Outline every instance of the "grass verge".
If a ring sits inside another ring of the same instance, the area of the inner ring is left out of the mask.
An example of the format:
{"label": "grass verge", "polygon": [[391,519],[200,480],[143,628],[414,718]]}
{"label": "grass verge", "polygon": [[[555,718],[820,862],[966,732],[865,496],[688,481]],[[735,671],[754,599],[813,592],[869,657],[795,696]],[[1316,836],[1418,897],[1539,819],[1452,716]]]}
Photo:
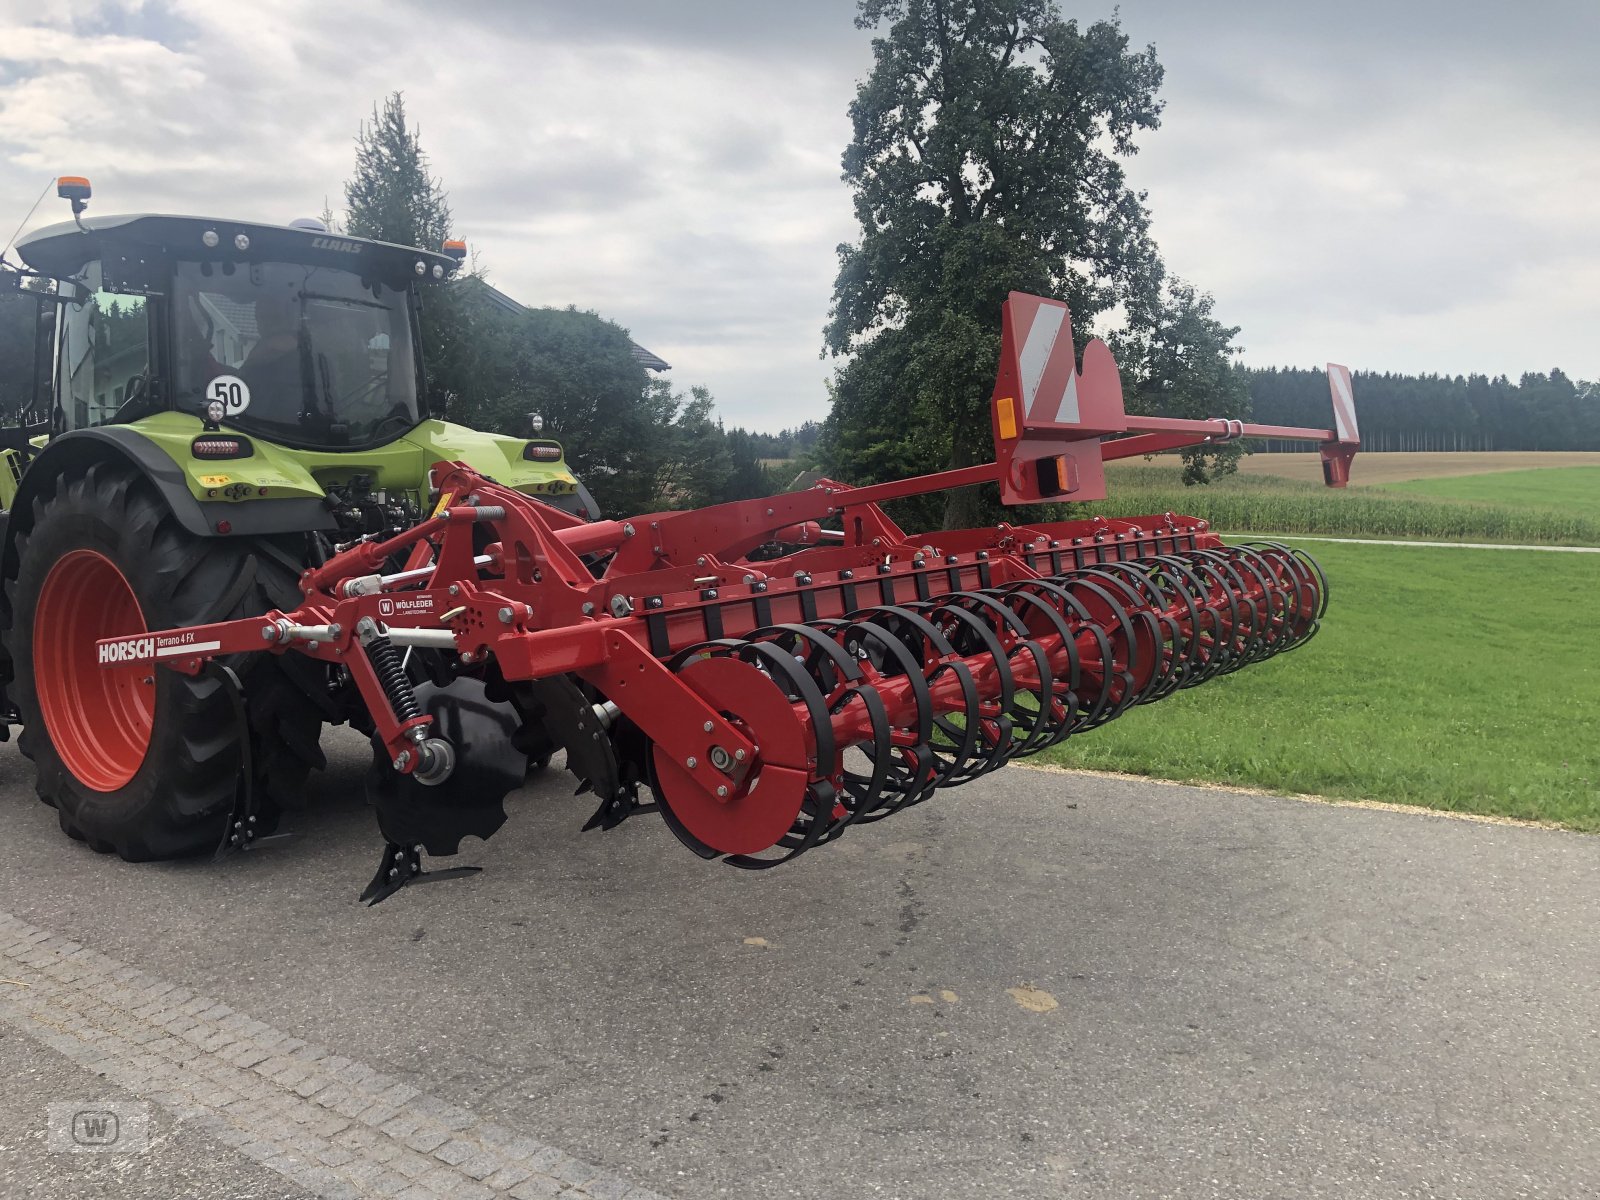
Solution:
{"label": "grass verge", "polygon": [[[1176,468],[1164,466],[1120,466],[1108,470],[1110,495],[1105,500],[1063,507],[1070,518],[1088,515],[1134,516],[1171,511],[1206,519],[1220,529],[1342,535],[1353,531],[1367,536],[1520,543],[1600,545],[1600,514],[1591,507],[1563,512],[1561,508],[1413,495],[1388,487],[1352,487],[1342,490],[1270,476],[1238,474],[1208,485],[1184,488]],[[1562,476],[1562,470],[1540,470],[1527,475]],[[1500,473],[1486,479],[1503,480],[1509,477]]]}
{"label": "grass verge", "polygon": [[1553,508],[1576,517],[1600,523],[1600,465],[1504,472],[1485,475],[1423,479],[1386,485],[1385,489],[1433,500],[1441,499],[1486,504]]}
{"label": "grass verge", "polygon": [[1330,576],[1331,607],[1322,631],[1301,649],[1139,709],[1038,757],[1059,765],[1354,799],[1375,799],[1447,810],[1554,822],[1579,830],[1600,831],[1600,660],[1583,643],[1581,615],[1594,590],[1597,570],[1587,556],[1318,543],[1308,547]]}

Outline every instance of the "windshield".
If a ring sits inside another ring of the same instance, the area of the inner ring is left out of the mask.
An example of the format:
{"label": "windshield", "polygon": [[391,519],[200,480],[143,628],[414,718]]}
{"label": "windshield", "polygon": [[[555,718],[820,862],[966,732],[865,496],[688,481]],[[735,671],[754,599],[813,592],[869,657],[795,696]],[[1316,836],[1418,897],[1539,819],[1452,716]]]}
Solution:
{"label": "windshield", "polygon": [[414,426],[419,419],[416,372],[406,291],[340,269],[285,263],[179,263],[174,296],[175,407],[204,416],[209,401],[223,402],[227,424],[285,444],[303,446],[360,447],[384,441]]}

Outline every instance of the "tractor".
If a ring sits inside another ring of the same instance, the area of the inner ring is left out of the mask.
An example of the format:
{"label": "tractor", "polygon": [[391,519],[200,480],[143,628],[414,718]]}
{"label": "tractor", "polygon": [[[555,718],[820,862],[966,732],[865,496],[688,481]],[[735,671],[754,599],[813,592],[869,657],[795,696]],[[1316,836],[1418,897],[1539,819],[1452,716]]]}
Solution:
{"label": "tractor", "polygon": [[251,848],[267,836],[321,765],[320,727],[349,722],[373,743],[367,789],[385,845],[364,900],[473,868],[424,871],[422,855],[453,856],[466,836],[490,838],[506,819],[504,799],[556,752],[598,804],[586,830],[654,811],[695,854],[749,869],[769,868],[1153,701],[1304,645],[1318,630],[1329,596],[1323,573],[1305,553],[1277,543],[1226,545],[1203,520],[1180,515],[1007,522],[981,529],[908,533],[882,505],[908,496],[994,483],[1006,505],[1047,505],[1104,497],[1106,461],[1254,435],[1320,444],[1327,484],[1343,487],[1359,443],[1347,369],[1330,366],[1334,427],[1310,429],[1127,414],[1116,365],[1103,342],[1088,340],[1079,361],[1066,304],[1016,292],[1002,306],[1000,366],[990,407],[994,462],[859,488],[827,479],[798,492],[698,509],[602,519],[554,441],[488,435],[436,419],[423,384],[416,311],[458,266],[462,246],[423,251],[299,227],[159,215],[82,220],[87,184],[60,180],[75,219],[24,237],[17,249],[55,316],[48,420],[4,437],[3,670],[39,793],[69,835],[133,861]]}
{"label": "tractor", "polygon": [[[261,833],[301,798],[308,773],[324,764],[318,744],[322,724],[362,720],[360,703],[335,673],[303,660],[254,653],[233,664],[248,705],[242,722],[230,704],[225,681],[150,670],[125,677],[104,674],[93,651],[96,639],[129,628],[160,629],[259,613],[299,602],[299,576],[356,540],[409,528],[423,515],[433,463],[458,460],[567,513],[594,503],[568,470],[558,441],[493,436],[437,419],[423,388],[417,310],[458,269],[465,247],[449,242],[436,253],[331,233],[312,220],[288,227],[180,216],[83,217],[89,183],[67,176],[57,189],[73,206],[73,220],[31,233],[16,248],[27,269],[8,273],[13,290],[30,282],[54,313],[49,394],[36,406],[44,419],[5,432],[0,474],[3,679],[42,798],[69,836],[130,860],[172,858],[218,846],[247,763]],[[524,750],[537,763],[550,754],[533,726]]]}

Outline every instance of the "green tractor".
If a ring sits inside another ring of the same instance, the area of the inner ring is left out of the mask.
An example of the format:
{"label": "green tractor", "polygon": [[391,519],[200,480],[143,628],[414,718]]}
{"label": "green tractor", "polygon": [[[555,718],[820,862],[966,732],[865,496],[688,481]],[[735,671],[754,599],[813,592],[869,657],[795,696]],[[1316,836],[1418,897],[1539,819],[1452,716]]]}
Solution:
{"label": "green tractor", "polygon": [[[197,217],[146,215],[83,219],[88,181],[63,177],[57,192],[73,204],[73,220],[31,233],[16,245],[24,266],[0,268],[0,287],[38,293],[42,317],[34,415],[0,434],[0,630],[5,719],[21,723],[20,749],[36,766],[37,791],[69,836],[132,861],[181,857],[267,833],[283,808],[301,804],[308,773],[324,764],[318,736],[324,723],[370,723],[346,673],[295,655],[245,654],[204,675],[107,672],[96,659],[97,639],[294,608],[301,601],[300,576],[346,546],[410,527],[438,501],[429,484],[432,464],[453,460],[574,514],[593,517],[593,501],[567,468],[559,442],[491,435],[439,420],[425,388],[417,316],[430,290],[446,285],[465,254],[459,242],[429,251],[331,233],[314,221],[278,226]],[[491,726],[484,739],[516,748],[495,779],[461,781],[505,793],[554,748],[539,723],[479,682],[437,678],[437,688],[476,686],[479,704],[453,702]],[[406,668],[421,682],[432,669],[423,652]]]}

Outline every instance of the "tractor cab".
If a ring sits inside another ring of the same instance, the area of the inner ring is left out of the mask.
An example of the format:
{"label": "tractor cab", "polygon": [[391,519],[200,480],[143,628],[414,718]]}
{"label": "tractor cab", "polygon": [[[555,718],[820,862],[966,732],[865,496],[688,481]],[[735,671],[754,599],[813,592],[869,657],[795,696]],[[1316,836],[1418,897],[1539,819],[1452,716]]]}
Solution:
{"label": "tractor cab", "polygon": [[416,320],[419,289],[450,277],[458,257],[330,233],[317,222],[275,226],[183,216],[139,215],[81,219],[41,229],[18,242],[18,253],[31,269],[56,281],[58,311],[50,424],[52,434],[132,422],[165,411],[183,412],[287,447],[355,451],[393,440],[426,418]]}

